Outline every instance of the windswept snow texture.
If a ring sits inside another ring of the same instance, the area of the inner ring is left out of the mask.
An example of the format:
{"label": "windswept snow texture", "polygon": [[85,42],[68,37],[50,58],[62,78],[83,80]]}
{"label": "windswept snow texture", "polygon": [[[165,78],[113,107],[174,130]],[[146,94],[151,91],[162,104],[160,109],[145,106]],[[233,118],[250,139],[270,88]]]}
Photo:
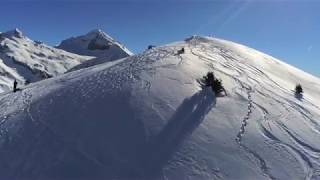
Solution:
{"label": "windswept snow texture", "polygon": [[34,41],[28,38],[22,34],[22,32],[17,29],[15,30],[3,33],[0,33],[0,93],[12,89],[14,79],[18,80],[19,86],[23,85],[27,81],[32,82],[36,81],[61,74],[73,67],[89,59],[91,59],[94,57],[82,56],[78,55],[67,52],[59,49],[53,48],[44,44],[41,42]]}
{"label": "windswept snow texture", "polygon": [[[104,61],[104,62],[111,61],[119,59],[133,55],[125,46],[120,43],[116,41],[104,32],[98,29],[90,32],[85,35],[70,38],[63,41],[61,43],[58,47],[59,48],[67,51],[81,55],[93,56],[98,58],[102,57]],[[102,62],[100,62],[98,60],[97,64]]]}
{"label": "windswept snow texture", "polygon": [[[24,178],[37,179],[146,179],[168,180],[187,179],[203,180],[214,179],[315,179],[320,179],[320,80],[304,72],[262,53],[244,46],[223,40],[194,36],[184,41],[148,50],[142,54],[123,59],[111,64],[107,63],[68,73],[58,77],[35,83],[16,93],[8,93],[0,96],[0,173],[2,179],[20,179]],[[202,90],[196,80],[205,75],[209,71],[214,71],[215,75],[222,80],[229,96],[223,97],[215,97],[210,88]],[[296,83],[301,83],[305,93],[303,99],[296,100],[293,90]],[[177,51],[183,47],[186,53],[177,55]]]}

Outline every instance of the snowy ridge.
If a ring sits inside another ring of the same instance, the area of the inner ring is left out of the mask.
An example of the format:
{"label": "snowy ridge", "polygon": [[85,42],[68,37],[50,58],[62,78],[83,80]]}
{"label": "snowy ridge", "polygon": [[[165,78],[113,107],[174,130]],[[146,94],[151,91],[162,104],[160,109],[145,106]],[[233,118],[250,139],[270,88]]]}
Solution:
{"label": "snowy ridge", "polygon": [[[141,54],[110,63],[106,63],[68,73],[58,77],[31,84],[21,91],[0,95],[0,171],[3,177],[10,179],[28,178],[37,179],[57,178],[62,179],[74,178],[91,179],[161,179],[165,180],[190,179],[320,179],[320,173],[320,126],[319,79],[269,56],[247,47],[227,41],[205,37],[194,36],[183,41],[148,50]],[[196,81],[209,71],[213,71],[216,77],[220,78],[229,94],[225,97],[216,97],[210,89],[201,89]],[[305,91],[303,100],[295,99],[293,89],[297,83],[301,83]],[[183,47],[186,53],[176,54]]]}
{"label": "snowy ridge", "polygon": [[99,58],[94,58],[84,62],[80,64],[75,66],[64,73],[67,73],[78,70],[83,69],[94,66],[99,65],[104,63],[115,64],[119,61],[121,61],[126,58],[116,59],[118,60],[109,61],[108,58],[101,57]]}
{"label": "snowy ridge", "polygon": [[0,34],[0,92],[11,90],[14,79],[18,80],[19,86],[23,85],[27,81],[32,82],[40,80],[46,78],[58,75],[63,73],[72,67],[77,65],[89,59],[91,59],[94,57],[82,56],[78,55],[67,52],[59,49],[53,48],[41,42],[34,41],[23,35],[21,31],[17,29],[10,31]]}

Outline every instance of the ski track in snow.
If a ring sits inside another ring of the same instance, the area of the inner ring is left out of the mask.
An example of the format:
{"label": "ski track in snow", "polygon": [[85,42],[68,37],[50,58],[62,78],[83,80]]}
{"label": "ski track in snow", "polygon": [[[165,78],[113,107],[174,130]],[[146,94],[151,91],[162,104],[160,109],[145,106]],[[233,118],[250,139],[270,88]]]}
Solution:
{"label": "ski track in snow", "polygon": [[[248,111],[246,115],[242,120],[240,130],[237,135],[236,140],[242,148],[243,148],[257,159],[260,165],[260,168],[269,179],[276,179],[270,172],[264,159],[255,152],[240,142],[245,133],[245,128],[247,125],[254,104],[260,109],[261,109],[264,122],[268,123],[270,130],[271,128],[268,117],[270,113],[262,106],[253,101],[251,95],[253,91],[251,86],[240,80],[244,73],[244,69],[252,71],[265,79],[268,85],[281,90],[285,94],[292,94],[276,82],[261,70],[251,65],[244,63],[248,68],[243,67],[239,68],[229,62],[225,64],[218,62],[221,66],[228,68],[233,68],[237,74],[230,74],[215,68],[212,62],[218,63],[210,58],[215,58],[206,53],[206,57],[195,52],[190,42],[189,44],[189,48],[192,54],[207,62],[208,64],[213,70],[223,74],[235,80],[243,88],[247,90],[248,108],[247,106]],[[282,142],[277,138],[260,123],[259,123],[262,134],[275,144],[282,146],[290,150],[291,153],[295,158],[301,160],[298,162],[304,162],[301,166],[302,168],[306,168],[306,179],[310,179],[319,177],[319,169],[313,169],[315,168],[313,164],[316,163],[318,168],[319,164],[320,150],[309,145],[295,136],[287,127],[284,127],[284,124],[276,121],[282,130],[298,145],[299,149],[289,144]],[[283,105],[285,109],[289,110],[287,106],[299,112],[305,120],[308,120],[313,126],[307,125],[312,129],[316,131],[314,132],[320,133],[320,125],[310,117],[311,113],[305,108],[299,104],[280,95],[276,94],[276,98],[271,96],[258,90],[257,91],[260,95],[265,96]],[[227,53],[219,53],[224,58],[233,61],[239,61],[235,58],[227,55]],[[248,82],[252,81],[256,84],[259,84],[259,81],[246,75]],[[203,52],[206,52],[204,47],[199,43],[195,42],[194,46],[200,46],[200,50],[203,49]],[[289,112],[287,112],[277,118],[278,119],[285,119]],[[318,109],[320,108],[308,101],[307,103]],[[312,159],[307,156],[314,154]],[[271,93],[269,89],[263,89],[270,93]],[[221,50],[220,48],[216,48]]]}
{"label": "ski track in snow", "polygon": [[[305,179],[312,179],[320,176],[315,173],[319,171],[319,162],[318,162],[320,155],[320,150],[313,147],[304,142],[298,138],[287,128],[285,124],[280,121],[286,120],[289,115],[290,111],[285,105],[284,103],[280,103],[284,108],[288,112],[283,112],[280,116],[274,117],[270,117],[270,114],[267,109],[260,105],[255,103],[256,107],[260,109],[263,114],[263,122],[268,123],[270,131],[263,125],[261,121],[258,120],[259,128],[263,136],[267,138],[266,142],[272,145],[278,145],[283,147],[289,150],[290,154],[301,163],[301,167],[305,172]],[[277,124],[280,129],[289,136],[293,143],[297,145],[297,147],[282,141],[270,132],[272,131],[269,121],[271,121],[276,124]]]}
{"label": "ski track in snow", "polygon": [[267,178],[268,176],[268,179],[275,180],[276,178],[271,174],[268,166],[267,165],[265,160],[256,152],[252,150],[245,145],[244,144],[240,144],[240,145],[244,150],[250,154],[257,160],[258,160],[259,166],[261,167],[259,167],[260,169]]}
{"label": "ski track in snow", "polygon": [[[248,104],[247,108],[247,112],[246,116],[242,119],[242,121],[239,133],[237,134],[236,141],[246,152],[250,154],[258,161],[260,170],[262,171],[265,176],[272,180],[276,179],[270,172],[265,160],[257,153],[241,143],[242,137],[244,136],[245,132],[245,127],[247,126],[248,122],[249,119],[252,112],[253,104],[252,96],[251,94],[253,91],[251,86],[243,82],[238,78],[231,75],[222,71],[221,71],[214,67],[212,63],[213,61],[201,55],[194,52],[190,44],[189,43],[189,48],[192,54],[199,57],[201,59],[208,62],[209,67],[210,67],[215,70],[233,79],[243,88],[247,91]],[[243,75],[245,73],[242,73],[239,69],[239,76]]]}
{"label": "ski track in snow", "polygon": [[[248,122],[249,119],[252,112],[253,105],[253,101],[251,97],[251,94],[253,91],[251,86],[243,82],[238,78],[232,76],[224,72],[217,70],[211,62],[215,62],[214,61],[194,52],[193,48],[189,42],[189,48],[192,54],[207,62],[209,62],[209,66],[216,71],[218,71],[230,77],[236,81],[242,88],[246,89],[247,93],[248,103],[247,109],[247,113],[245,117],[241,120],[241,126],[238,134],[237,135],[236,140],[240,145],[241,143],[242,137],[244,136],[245,132],[245,127],[247,126]],[[243,75],[244,73],[241,71],[243,70],[238,70],[239,76]],[[233,60],[234,62],[235,60],[235,59],[228,56],[223,58],[228,58]],[[204,48],[205,47],[201,47],[200,49]],[[235,67],[233,66],[231,65],[231,67]],[[248,78],[247,75],[246,78]],[[207,51],[202,51],[205,52]]]}
{"label": "ski track in snow", "polygon": [[247,113],[246,115],[242,120],[241,126],[238,135],[237,133],[236,142],[240,144],[241,144],[242,137],[244,136],[245,132],[245,128],[248,124],[248,121],[253,110],[252,111],[253,106],[253,102],[252,100],[251,93],[252,93],[250,89],[247,93],[248,93],[248,98],[247,96],[248,100]]}

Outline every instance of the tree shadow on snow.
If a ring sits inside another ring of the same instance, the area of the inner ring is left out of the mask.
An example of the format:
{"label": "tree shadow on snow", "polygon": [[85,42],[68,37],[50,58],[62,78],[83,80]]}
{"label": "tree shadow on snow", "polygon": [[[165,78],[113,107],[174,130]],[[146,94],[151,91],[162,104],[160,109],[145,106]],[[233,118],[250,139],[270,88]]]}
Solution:
{"label": "tree shadow on snow", "polygon": [[295,93],[294,94],[296,99],[299,99],[297,100],[302,101],[303,99],[303,94]]}
{"label": "tree shadow on snow", "polygon": [[294,90],[291,90],[291,91],[294,95],[294,97],[300,101],[301,101],[305,98],[303,98],[303,94],[302,93],[298,93]]}
{"label": "tree shadow on snow", "polygon": [[191,97],[184,100],[182,104],[178,107],[176,111],[170,119],[165,127],[161,130],[159,134],[147,144],[147,148],[142,152],[141,156],[143,172],[143,176],[148,177],[152,176],[156,176],[160,174],[163,167],[170,159],[173,154],[177,149],[180,144],[199,126],[205,117],[209,112],[216,104],[216,98],[214,94],[211,89],[207,88],[198,92]]}

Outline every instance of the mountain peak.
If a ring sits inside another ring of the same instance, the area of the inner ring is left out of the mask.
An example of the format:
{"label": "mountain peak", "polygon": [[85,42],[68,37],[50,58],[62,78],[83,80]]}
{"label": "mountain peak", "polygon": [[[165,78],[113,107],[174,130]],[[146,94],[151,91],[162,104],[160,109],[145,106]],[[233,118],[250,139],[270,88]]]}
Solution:
{"label": "mountain peak", "polygon": [[88,36],[88,38],[95,39],[93,38],[101,39],[105,39],[111,42],[114,42],[115,40],[105,32],[100,29],[94,29],[90,31],[85,35],[83,36]]}
{"label": "mountain peak", "polygon": [[110,61],[126,57],[132,55],[132,53],[120,43],[115,40],[103,31],[100,29],[94,29],[87,33],[87,34],[74,37],[62,41],[58,48],[77,54],[98,57],[102,57],[106,59],[108,61]]}
{"label": "mountain peak", "polygon": [[92,34],[90,33],[95,34],[105,34],[105,32],[104,32],[100,29],[95,29],[91,30],[88,34]]}
{"label": "mountain peak", "polygon": [[11,37],[13,36],[19,38],[23,38],[24,37],[22,31],[20,29],[16,28],[15,29],[2,33],[6,36]]}

